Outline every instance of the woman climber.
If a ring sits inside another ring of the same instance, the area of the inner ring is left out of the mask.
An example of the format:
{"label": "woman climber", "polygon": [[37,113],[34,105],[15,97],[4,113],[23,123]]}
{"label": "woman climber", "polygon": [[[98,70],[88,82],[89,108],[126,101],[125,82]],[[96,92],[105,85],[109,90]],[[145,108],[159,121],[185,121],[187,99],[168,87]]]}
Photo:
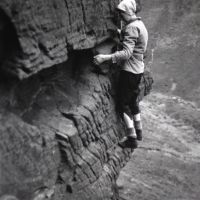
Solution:
{"label": "woman climber", "polygon": [[117,9],[120,17],[124,23],[121,33],[122,43],[122,50],[117,51],[112,54],[99,54],[94,57],[94,62],[97,66],[106,61],[112,61],[112,63],[120,63],[121,69],[119,77],[119,82],[117,94],[117,102],[119,109],[120,114],[125,122],[127,136],[118,144],[123,148],[132,148],[134,149],[138,147],[137,140],[142,140],[142,127],[140,111],[139,104],[137,100],[139,93],[139,85],[142,75],[144,71],[144,64],[143,60],[145,51],[146,51],[148,40],[148,33],[146,28],[140,17],[135,16],[141,8],[140,4],[134,0],[123,0],[118,4]]}

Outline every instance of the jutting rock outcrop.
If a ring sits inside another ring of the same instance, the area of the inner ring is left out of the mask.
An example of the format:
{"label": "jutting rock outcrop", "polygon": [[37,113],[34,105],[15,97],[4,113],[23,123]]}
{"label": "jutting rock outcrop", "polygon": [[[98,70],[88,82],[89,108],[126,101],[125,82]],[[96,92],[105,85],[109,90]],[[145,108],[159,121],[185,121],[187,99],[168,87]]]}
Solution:
{"label": "jutting rock outcrop", "polygon": [[[117,199],[117,188],[115,183],[121,168],[126,164],[132,152],[128,150],[122,150],[117,144],[124,134],[123,126],[115,110],[115,82],[113,78],[116,73],[105,64],[103,72],[94,67],[92,63],[93,53],[99,51],[111,51],[113,43],[108,40],[112,31],[115,27],[113,22],[115,1],[73,0],[36,0],[17,1],[0,0],[0,55],[1,72],[0,77],[0,200],[43,200],[47,199],[64,200],[81,200],[94,199],[105,200]],[[109,70],[109,75],[104,74]]]}
{"label": "jutting rock outcrop", "polygon": [[[117,1],[111,0],[98,1],[94,0],[52,0],[50,1],[46,0],[42,1],[26,0],[27,1],[19,0],[15,1],[9,0],[2,0],[0,3],[0,8],[1,18],[7,18],[6,22],[1,22],[1,27],[7,27],[10,29],[6,32],[12,34],[17,39],[16,46],[17,51],[13,52],[12,57],[7,58],[3,65],[6,70],[16,75],[21,79],[29,76],[43,69],[62,62],[66,61],[68,57],[68,53],[70,49],[86,49],[94,47],[98,43],[109,37],[109,30],[113,30],[114,27],[112,21],[114,9]],[[10,41],[11,37],[7,40]]]}

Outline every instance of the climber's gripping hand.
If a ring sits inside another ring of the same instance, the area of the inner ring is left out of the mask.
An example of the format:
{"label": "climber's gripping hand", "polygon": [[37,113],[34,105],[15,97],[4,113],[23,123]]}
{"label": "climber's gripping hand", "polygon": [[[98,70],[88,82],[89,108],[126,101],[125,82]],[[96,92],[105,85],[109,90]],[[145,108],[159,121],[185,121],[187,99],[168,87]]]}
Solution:
{"label": "climber's gripping hand", "polygon": [[111,55],[97,54],[99,55],[94,56],[94,63],[95,65],[99,65],[106,61],[112,60],[111,59]]}
{"label": "climber's gripping hand", "polygon": [[100,54],[97,54],[99,55],[94,56],[94,63],[95,65],[99,65],[103,63],[104,61],[104,55]]}

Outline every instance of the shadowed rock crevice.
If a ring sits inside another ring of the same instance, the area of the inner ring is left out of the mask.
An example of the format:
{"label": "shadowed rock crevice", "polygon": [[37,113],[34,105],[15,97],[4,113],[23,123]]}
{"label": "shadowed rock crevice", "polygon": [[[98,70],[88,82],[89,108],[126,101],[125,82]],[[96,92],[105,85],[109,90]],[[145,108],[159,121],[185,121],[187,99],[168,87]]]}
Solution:
{"label": "shadowed rock crevice", "polygon": [[14,57],[14,55],[20,52],[20,47],[16,30],[12,22],[11,23],[12,18],[11,20],[1,8],[0,10],[0,68],[2,71],[2,66],[7,60],[15,58]]}

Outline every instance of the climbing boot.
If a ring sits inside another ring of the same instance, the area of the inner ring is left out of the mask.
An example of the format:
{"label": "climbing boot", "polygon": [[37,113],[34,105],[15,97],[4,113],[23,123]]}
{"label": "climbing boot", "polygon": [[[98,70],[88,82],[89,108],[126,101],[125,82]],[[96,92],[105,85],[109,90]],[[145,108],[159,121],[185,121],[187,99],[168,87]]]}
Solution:
{"label": "climbing boot", "polygon": [[137,138],[130,136],[128,136],[123,139],[123,140],[119,142],[119,146],[122,148],[127,148],[136,149],[138,146],[137,142]]}

